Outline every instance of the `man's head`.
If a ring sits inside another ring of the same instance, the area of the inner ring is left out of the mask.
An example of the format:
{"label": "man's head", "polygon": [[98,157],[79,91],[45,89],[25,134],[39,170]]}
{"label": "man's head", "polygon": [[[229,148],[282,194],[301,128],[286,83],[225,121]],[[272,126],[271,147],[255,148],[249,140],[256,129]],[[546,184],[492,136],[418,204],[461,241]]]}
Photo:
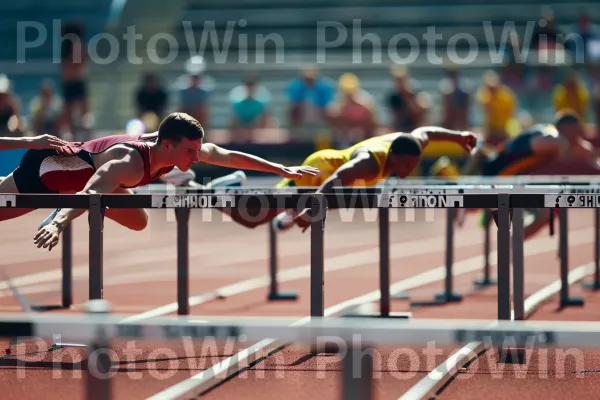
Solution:
{"label": "man's head", "polygon": [[388,164],[397,176],[401,178],[404,178],[410,175],[420,162],[422,151],[421,145],[417,139],[410,135],[401,135],[392,142],[388,158]]}
{"label": "man's head", "polygon": [[161,151],[166,162],[177,167],[183,171],[189,170],[193,164],[199,162],[199,150],[201,149],[204,136],[204,132],[202,126],[196,119],[185,113],[172,113],[163,120],[160,125],[158,131],[158,139],[157,143]]}
{"label": "man's head", "polygon": [[582,138],[586,136],[584,127],[579,118],[577,114],[573,111],[569,110],[564,110],[566,111],[561,112],[556,115],[554,124],[559,133],[559,135],[563,136],[569,140],[569,142],[573,142]]}

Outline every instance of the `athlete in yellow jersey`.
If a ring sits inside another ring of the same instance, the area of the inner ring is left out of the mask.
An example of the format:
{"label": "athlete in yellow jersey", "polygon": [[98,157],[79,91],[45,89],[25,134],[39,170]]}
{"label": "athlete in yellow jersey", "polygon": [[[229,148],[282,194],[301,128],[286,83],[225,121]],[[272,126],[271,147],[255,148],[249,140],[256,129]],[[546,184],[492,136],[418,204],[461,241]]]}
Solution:
{"label": "athlete in yellow jersey", "polygon": [[[315,191],[327,193],[334,187],[351,186],[373,186],[394,173],[401,178],[407,177],[419,164],[423,150],[430,141],[449,141],[459,144],[469,153],[476,144],[476,136],[470,132],[453,131],[438,127],[421,127],[410,133],[402,133],[398,132],[370,138],[344,150],[337,150],[329,149],[316,152],[307,157],[302,166],[317,168],[320,172],[311,177],[305,176],[294,179],[283,179],[275,188],[282,188],[295,186],[319,188]],[[254,227],[273,220],[279,229],[287,229],[295,223],[304,228],[308,227],[308,222],[303,216],[308,210],[270,210],[266,217],[256,221],[251,222],[241,216],[237,210],[229,210],[232,219],[248,227]]]}
{"label": "athlete in yellow jersey", "polygon": [[[490,154],[485,149],[477,147],[465,169],[464,174],[472,174],[479,171],[483,176],[503,176],[526,175],[535,169],[555,160],[566,161],[570,160],[587,161],[591,167],[600,172],[599,154],[590,142],[584,139],[585,135],[584,127],[574,112],[566,111],[556,115],[554,124],[543,124],[535,125],[504,144],[497,151]],[[550,215],[543,209],[537,210],[527,210],[534,216],[533,220],[526,224],[524,232],[526,239],[540,231],[547,223]],[[455,178],[460,176],[459,170],[446,160],[440,160],[432,169],[433,174],[442,177]]]}

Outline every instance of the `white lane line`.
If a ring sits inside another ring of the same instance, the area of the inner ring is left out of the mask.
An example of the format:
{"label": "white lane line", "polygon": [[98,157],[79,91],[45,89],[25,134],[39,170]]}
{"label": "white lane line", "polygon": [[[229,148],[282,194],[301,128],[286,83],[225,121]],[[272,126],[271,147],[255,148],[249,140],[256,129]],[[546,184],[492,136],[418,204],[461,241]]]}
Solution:
{"label": "white lane line", "polygon": [[[174,385],[148,398],[147,400],[167,400],[176,399],[192,391],[199,393],[204,391],[243,369],[247,365],[243,365],[239,362],[251,357],[244,352],[243,357],[238,353],[189,378]],[[391,294],[396,294],[444,279],[445,275],[445,266],[440,266],[412,277],[398,281],[391,285],[390,290]],[[325,309],[324,316],[329,317],[342,314],[364,303],[376,301],[380,298],[380,290],[376,290],[366,294],[337,304]],[[557,243],[551,238],[535,238],[524,252],[526,256],[541,254],[554,249]],[[477,256],[455,263],[453,271],[454,276],[470,273],[481,269],[481,256]],[[280,347],[282,344],[273,339],[265,339],[253,346],[254,361],[260,361],[268,356],[263,354],[268,346]],[[571,245],[593,243],[593,235],[589,234],[590,230],[586,229],[573,234],[570,238]],[[302,325],[310,321],[310,316],[300,319],[290,325],[294,326]],[[490,264],[495,265],[497,256],[497,252],[490,252]],[[224,375],[222,371],[230,371]],[[250,350],[246,348],[243,352]]]}
{"label": "white lane line", "polygon": [[[416,400],[435,397],[438,391],[444,387],[447,383],[457,375],[460,369],[478,357],[483,350],[487,350],[483,342],[474,341],[469,343],[440,364],[433,370],[402,395],[398,400]],[[524,302],[525,319],[528,319],[535,311],[538,307],[560,291],[561,285],[561,280],[559,279],[542,288],[526,298]],[[594,263],[589,263],[572,270],[568,275],[568,282],[571,285],[581,280],[593,272],[594,267]],[[514,319],[514,309],[511,312],[511,319]]]}

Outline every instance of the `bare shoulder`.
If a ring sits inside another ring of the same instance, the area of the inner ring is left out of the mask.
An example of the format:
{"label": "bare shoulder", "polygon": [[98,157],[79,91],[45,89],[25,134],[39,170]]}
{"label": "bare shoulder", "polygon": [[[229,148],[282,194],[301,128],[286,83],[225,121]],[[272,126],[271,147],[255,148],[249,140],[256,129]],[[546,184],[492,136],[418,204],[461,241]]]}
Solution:
{"label": "bare shoulder", "polygon": [[145,170],[144,161],[142,156],[138,150],[124,145],[116,145],[107,151],[108,158],[102,168],[105,174],[113,175],[123,185],[128,185],[132,186],[138,183],[143,178]]}

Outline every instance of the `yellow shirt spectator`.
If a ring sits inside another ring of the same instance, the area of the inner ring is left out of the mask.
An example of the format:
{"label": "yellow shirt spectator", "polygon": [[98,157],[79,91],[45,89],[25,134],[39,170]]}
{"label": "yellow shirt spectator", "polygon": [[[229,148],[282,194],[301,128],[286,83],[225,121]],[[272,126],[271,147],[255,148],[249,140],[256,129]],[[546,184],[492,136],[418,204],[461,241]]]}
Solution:
{"label": "yellow shirt spectator", "polygon": [[553,95],[553,102],[556,113],[562,111],[569,109],[577,113],[579,117],[583,120],[585,119],[586,112],[589,105],[589,92],[580,82],[575,82],[568,84],[560,84],[555,87]]}
{"label": "yellow shirt spectator", "polygon": [[477,93],[477,99],[479,103],[484,109],[486,126],[488,130],[502,131],[506,130],[508,122],[513,118],[517,103],[516,98],[512,91],[507,87],[503,85],[499,85],[495,87],[486,86],[480,88]]}

